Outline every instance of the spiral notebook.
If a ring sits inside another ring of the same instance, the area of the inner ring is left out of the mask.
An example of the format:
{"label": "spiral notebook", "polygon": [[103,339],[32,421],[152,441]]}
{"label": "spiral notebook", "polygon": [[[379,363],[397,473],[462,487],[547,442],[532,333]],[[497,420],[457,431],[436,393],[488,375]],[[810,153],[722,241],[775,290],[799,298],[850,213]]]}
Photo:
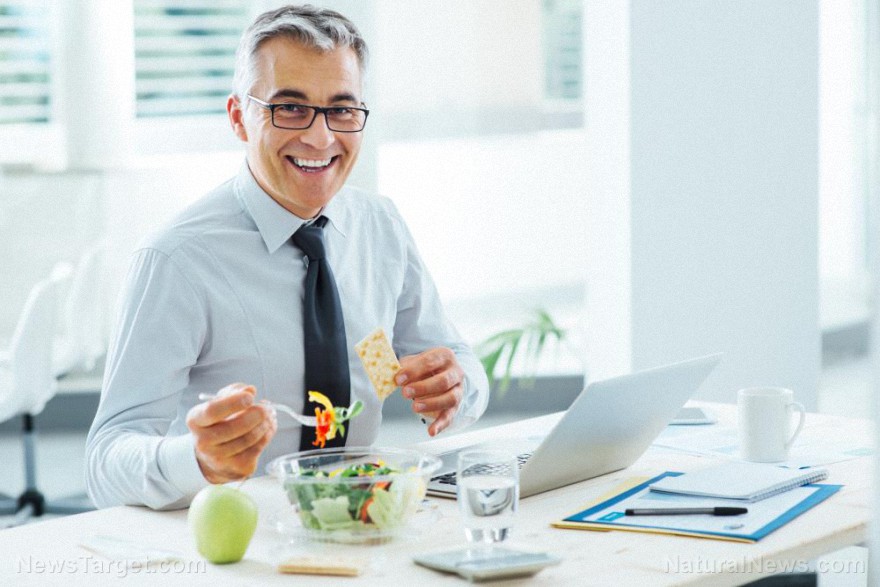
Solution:
{"label": "spiral notebook", "polygon": [[824,469],[794,470],[778,467],[774,465],[743,462],[730,462],[674,477],[666,477],[650,485],[650,491],[683,495],[720,498],[752,502],[758,501],[803,485],[823,480],[828,476],[828,471]]}

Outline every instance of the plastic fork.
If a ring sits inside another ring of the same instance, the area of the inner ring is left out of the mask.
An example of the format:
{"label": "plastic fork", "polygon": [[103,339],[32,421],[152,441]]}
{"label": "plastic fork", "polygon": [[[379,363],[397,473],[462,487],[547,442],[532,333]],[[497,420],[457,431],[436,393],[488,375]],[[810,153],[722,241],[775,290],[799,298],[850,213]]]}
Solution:
{"label": "plastic fork", "polygon": [[[317,418],[313,416],[306,416],[297,412],[287,405],[266,400],[260,400],[261,403],[272,408],[278,412],[284,413],[306,426],[313,427],[317,427]],[[202,401],[211,400],[216,398],[218,394],[200,393],[197,398]]]}

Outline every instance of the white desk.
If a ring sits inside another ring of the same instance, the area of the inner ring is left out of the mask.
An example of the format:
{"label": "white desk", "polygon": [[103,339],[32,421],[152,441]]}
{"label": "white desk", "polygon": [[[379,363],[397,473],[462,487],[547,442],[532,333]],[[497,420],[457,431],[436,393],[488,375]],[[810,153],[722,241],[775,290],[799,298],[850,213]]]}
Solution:
{"label": "white desk", "polygon": [[[872,460],[869,456],[832,465],[828,482],[846,485],[839,493],[754,545],[703,539],[622,532],[591,532],[550,528],[549,523],[569,515],[625,478],[652,475],[665,470],[685,470],[705,465],[712,460],[653,447],[629,469],[522,500],[511,546],[548,551],[564,559],[561,565],[546,569],[531,579],[506,581],[503,585],[736,585],[754,579],[781,562],[807,561],[827,552],[866,541],[872,501],[870,483]],[[464,540],[454,500],[434,500],[441,517],[431,531],[410,540],[399,540],[381,546],[299,545],[301,551],[370,558],[365,574],[355,579],[281,575],[274,570],[274,557],[282,540],[262,519],[287,503],[272,479],[262,478],[249,481],[244,487],[261,505],[261,522],[244,562],[216,567],[207,563],[186,573],[180,567],[128,574],[125,584],[246,585],[356,585],[406,585],[465,584],[463,580],[431,571],[411,563],[412,554],[464,546]],[[0,585],[84,585],[117,584],[119,569],[76,545],[82,537],[97,534],[134,538],[148,544],[181,551],[193,561],[201,561],[193,547],[186,524],[186,511],[154,512],[144,508],[118,507],[0,531]],[[480,437],[500,437],[545,427],[559,417],[554,414],[417,445],[432,452]],[[810,414],[803,435],[844,434],[862,440],[871,438],[870,422]],[[712,405],[723,424],[732,422],[734,406]],[[733,568],[738,572],[722,574],[716,571]],[[48,564],[62,569],[50,574]]]}

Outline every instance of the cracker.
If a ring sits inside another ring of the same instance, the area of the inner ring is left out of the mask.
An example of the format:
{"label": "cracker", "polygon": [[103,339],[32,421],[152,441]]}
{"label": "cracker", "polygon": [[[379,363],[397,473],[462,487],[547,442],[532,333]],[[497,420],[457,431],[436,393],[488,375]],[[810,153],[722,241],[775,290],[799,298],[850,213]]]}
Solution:
{"label": "cracker", "polygon": [[336,557],[322,556],[298,556],[286,559],[280,562],[277,567],[278,571],[282,573],[333,576],[359,576],[365,564],[362,560],[343,561]]}
{"label": "cracker", "polygon": [[383,400],[389,396],[397,386],[394,380],[395,376],[401,368],[393,349],[383,329],[379,327],[359,342],[354,347],[360,359],[379,398]]}

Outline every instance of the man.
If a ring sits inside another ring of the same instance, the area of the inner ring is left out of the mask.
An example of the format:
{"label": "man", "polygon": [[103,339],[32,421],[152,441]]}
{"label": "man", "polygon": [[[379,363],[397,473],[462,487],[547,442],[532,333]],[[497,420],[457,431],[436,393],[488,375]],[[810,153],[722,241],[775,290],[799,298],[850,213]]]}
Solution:
{"label": "man", "polygon": [[[390,201],[343,185],[357,160],[368,113],[361,99],[366,47],[354,24],[337,13],[307,6],[282,8],[261,15],[244,34],[237,55],[234,92],[226,103],[232,130],[246,145],[246,160],[238,174],[182,213],[172,224],[150,237],[134,255],[124,291],[116,335],[110,347],[100,405],[87,441],[87,491],[99,507],[139,503],[158,509],[184,508],[202,486],[248,477],[276,456],[309,447],[315,433],[284,416],[279,419],[260,399],[284,403],[307,415],[315,409],[305,399],[306,391],[334,392],[338,407],[360,399],[366,407],[361,415],[347,423],[346,445],[367,445],[376,441],[382,406],[352,346],[379,326],[387,332],[402,365],[396,379],[417,413],[437,415],[427,432],[432,436],[451,426],[463,427],[483,414],[488,398],[488,384],[479,362],[445,318],[436,291],[402,219]],[[309,250],[316,239],[321,251]]]}

